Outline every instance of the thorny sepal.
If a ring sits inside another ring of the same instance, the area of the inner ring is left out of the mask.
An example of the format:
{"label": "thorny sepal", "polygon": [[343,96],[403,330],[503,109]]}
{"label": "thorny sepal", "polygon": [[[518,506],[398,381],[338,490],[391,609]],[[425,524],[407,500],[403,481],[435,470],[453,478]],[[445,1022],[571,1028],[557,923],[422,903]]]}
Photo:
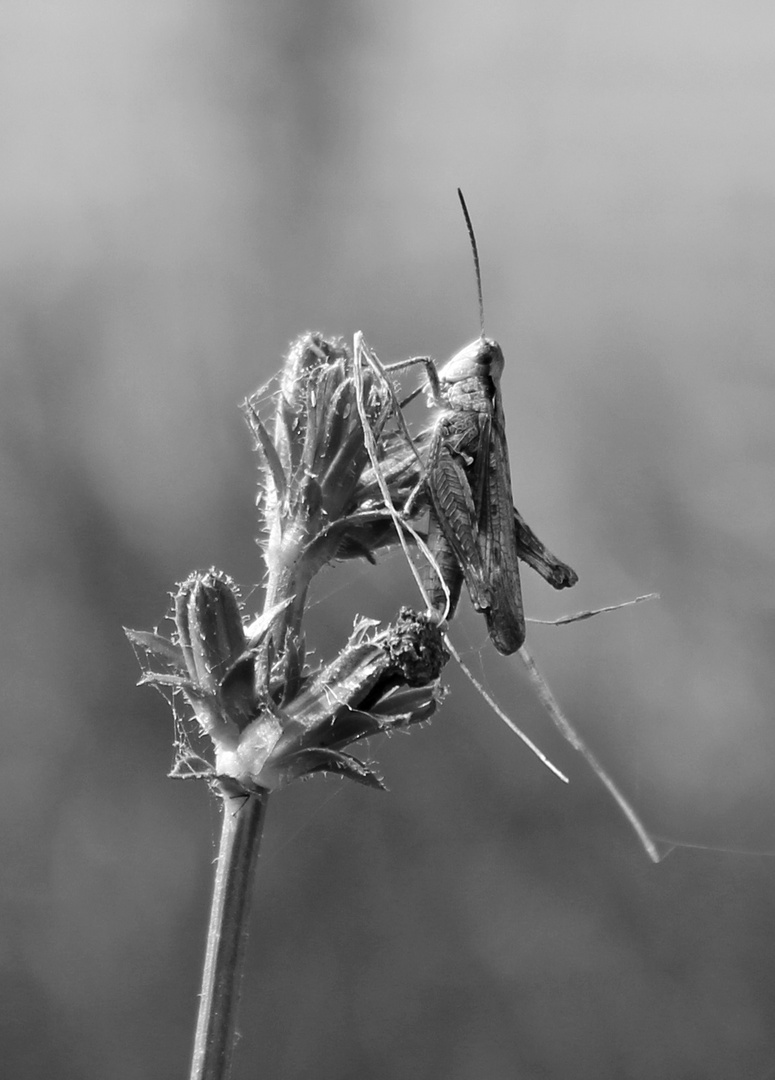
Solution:
{"label": "thorny sepal", "polygon": [[243,731],[236,748],[216,748],[215,773],[229,776],[243,784],[247,790],[258,788],[274,790],[297,778],[321,771],[331,771],[372,786],[383,786],[371,769],[340,751],[344,746],[374,734],[399,729],[427,719],[433,714],[441,697],[438,680],[449,655],[443,645],[442,633],[434,618],[402,609],[397,622],[380,631],[372,621],[361,619],[339,657],[306,678],[299,694],[279,708],[266,711]]}
{"label": "thorny sepal", "polygon": [[[260,541],[268,572],[267,603],[271,605],[282,596],[294,595],[285,625],[298,632],[309,581],[322,566],[334,560],[361,557],[374,561],[374,551],[396,542],[395,525],[386,510],[365,442],[359,414],[351,350],[341,341],[308,332],[293,344],[286,360],[275,401],[273,420],[262,418],[259,394],[249,397],[243,407],[261,459],[261,476],[258,500],[263,535]],[[363,372],[365,414],[379,448],[381,468],[395,507],[401,509],[420,480],[420,467],[417,458],[389,423],[396,404],[389,385],[369,370]],[[275,645],[281,651],[285,641],[275,639]]]}

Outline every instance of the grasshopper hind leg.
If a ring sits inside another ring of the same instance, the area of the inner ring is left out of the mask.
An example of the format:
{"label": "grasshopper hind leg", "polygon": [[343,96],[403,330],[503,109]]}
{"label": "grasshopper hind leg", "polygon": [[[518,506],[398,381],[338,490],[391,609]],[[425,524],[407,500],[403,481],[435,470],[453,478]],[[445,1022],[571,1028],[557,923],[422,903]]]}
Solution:
{"label": "grasshopper hind leg", "polygon": [[577,584],[578,575],[571,567],[560,560],[547,549],[524,520],[515,506],[513,514],[518,557],[537,572],[554,588],[560,590]]}

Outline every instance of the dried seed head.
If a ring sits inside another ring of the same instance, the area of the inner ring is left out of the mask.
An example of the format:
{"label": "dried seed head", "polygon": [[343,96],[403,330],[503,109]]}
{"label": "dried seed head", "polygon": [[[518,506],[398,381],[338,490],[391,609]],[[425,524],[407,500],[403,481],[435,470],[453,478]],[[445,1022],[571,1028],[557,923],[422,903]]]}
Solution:
{"label": "dried seed head", "polygon": [[405,683],[410,687],[421,687],[439,678],[440,674],[450,655],[444,646],[443,637],[438,620],[432,616],[417,613],[407,608],[402,608],[392,634],[385,644]]}
{"label": "dried seed head", "polygon": [[238,747],[217,754],[216,773],[227,774],[244,785],[273,789],[317,771],[333,771],[372,786],[382,786],[374,774],[361,763],[341,752],[342,747],[369,736],[424,721],[432,715],[441,696],[438,679],[449,656],[444,648],[440,627],[432,618],[403,609],[396,623],[380,631],[372,621],[360,620],[345,648],[335,660],[307,678],[299,694],[281,708],[259,717],[243,733]]}

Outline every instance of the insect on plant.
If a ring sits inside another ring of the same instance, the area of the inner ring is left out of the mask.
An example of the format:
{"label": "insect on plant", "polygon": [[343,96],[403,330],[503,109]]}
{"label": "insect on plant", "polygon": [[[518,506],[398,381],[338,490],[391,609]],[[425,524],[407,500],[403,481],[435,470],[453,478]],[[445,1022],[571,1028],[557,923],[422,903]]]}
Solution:
{"label": "insect on plant", "polygon": [[522,560],[556,589],[571,587],[578,581],[577,573],[545,547],[513,505],[509,458],[500,383],[505,361],[499,344],[485,335],[480,262],[475,235],[462,191],[458,191],[474,258],[480,318],[480,336],[460,351],[438,370],[429,358],[414,358],[387,367],[389,373],[420,363],[425,366],[433,404],[440,410],[432,427],[421,485],[429,506],[427,547],[431,557],[422,565],[421,578],[431,607],[447,619],[454,615],[464,580],[474,608],[485,615],[490,638],[498,651],[506,655],[516,652],[525,642],[525,623],[518,561]]}
{"label": "insect on plant", "polygon": [[[393,507],[385,484],[380,485],[399,539],[428,605],[443,620],[452,619],[465,581],[474,608],[485,616],[490,638],[500,654],[519,653],[541,702],[562,735],[585,759],[630,822],[650,857],[659,862],[660,855],[632,806],[570,724],[526,648],[519,560],[529,565],[556,589],[571,587],[579,580],[575,571],[547,550],[514,506],[500,382],[505,361],[499,344],[485,335],[480,262],[474,230],[461,189],[457,189],[473,253],[479,305],[480,335],[438,370],[432,358],[419,356],[384,367],[358,333],[354,343],[356,381],[363,363],[383,377],[421,364],[425,369],[431,401],[439,410],[433,425],[422,441],[428,450],[421,462],[421,478],[400,513]],[[551,771],[567,782],[566,778],[499,707],[470,671],[447,637],[446,646],[485,700]],[[654,597],[654,593],[630,601],[562,618],[557,623],[570,623]],[[408,522],[427,507],[429,528],[424,539]],[[409,557],[404,532],[412,537],[424,556],[418,570]],[[409,443],[414,446],[402,416],[402,408],[415,397],[419,389],[400,403],[396,400],[395,416]],[[367,445],[376,472],[379,477],[376,446],[362,412]]]}

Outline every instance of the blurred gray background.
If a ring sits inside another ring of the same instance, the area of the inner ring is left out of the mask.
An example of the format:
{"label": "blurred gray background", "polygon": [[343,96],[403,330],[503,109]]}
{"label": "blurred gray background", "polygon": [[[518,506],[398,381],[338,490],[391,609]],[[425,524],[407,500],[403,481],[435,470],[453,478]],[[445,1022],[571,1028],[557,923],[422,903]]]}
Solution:
{"label": "blurred gray background", "polygon": [[[452,635],[477,676],[572,778],[567,788],[539,766],[450,665],[450,698],[430,727],[368,747],[392,790],[386,796],[321,778],[273,797],[258,882],[235,1078],[706,1078],[775,1077],[775,793],[775,497],[775,8],[753,0],[538,2],[178,2],[9,0],[0,11],[2,366],[0,461],[3,698],[0,1052],[5,1076],[137,1080],[186,1075],[219,817],[204,786],[170,782],[172,718],[160,697],[134,686],[140,672],[120,628],[158,624],[174,584],[195,568],[219,565],[250,590],[262,581],[253,511],[255,464],[237,402],[276,371],[289,341],[306,328],[347,335],[360,328],[385,362],[425,351],[443,359],[478,333],[472,264],[454,187],[465,190],[481,244],[488,332],[501,342],[515,501],[540,536],[581,574],[578,588],[561,596],[525,573],[527,613],[542,619],[659,590],[662,600],[565,628],[532,627],[529,646],[578,729],[635,804],[668,857],[652,866],[600,784],[548,724],[517,660],[496,656],[466,602]],[[324,656],[345,639],[355,613],[388,617],[414,588],[400,557],[327,571],[318,578],[309,630]]]}

